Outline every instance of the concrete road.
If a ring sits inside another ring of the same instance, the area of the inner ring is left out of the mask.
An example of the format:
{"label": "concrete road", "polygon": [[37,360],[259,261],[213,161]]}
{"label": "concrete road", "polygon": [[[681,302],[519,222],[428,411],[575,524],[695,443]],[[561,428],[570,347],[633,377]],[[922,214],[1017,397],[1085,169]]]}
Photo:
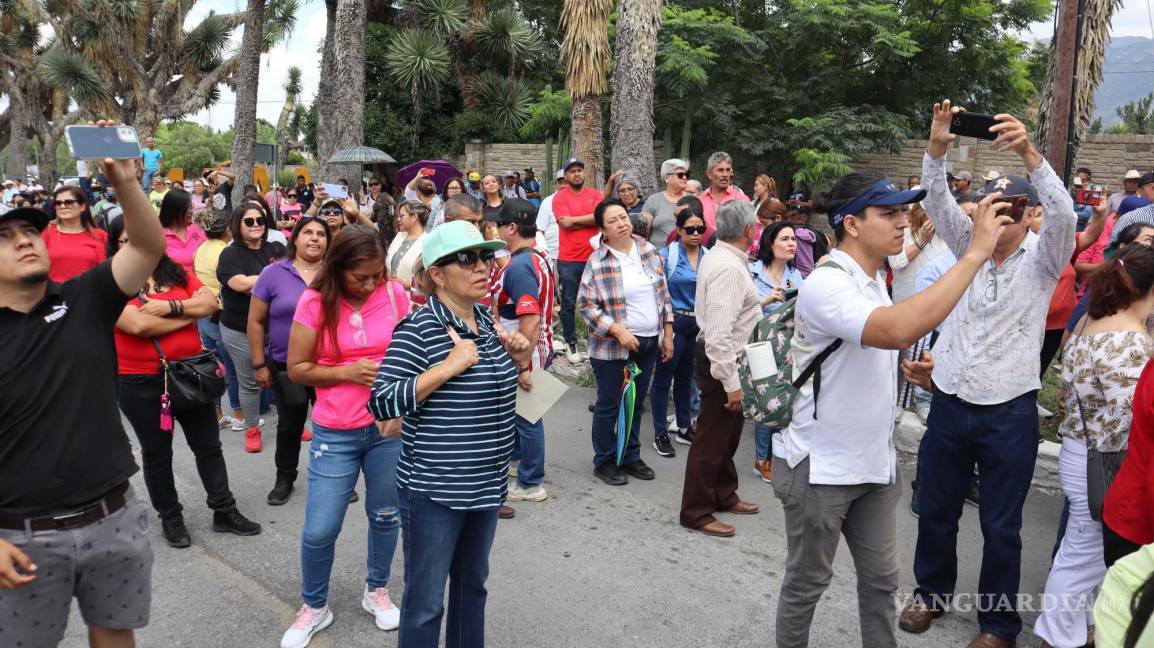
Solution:
{"label": "concrete road", "polygon": [[[677,525],[686,447],[679,445],[676,459],[660,458],[652,449],[652,426],[645,419],[642,457],[657,471],[657,480],[613,489],[592,476],[589,403],[593,392],[575,387],[546,418],[548,501],[516,504],[517,518],[501,522],[492,552],[487,615],[487,645],[497,647],[761,647],[773,645],[775,610],[785,552],[782,512],[770,486],[753,477],[753,433],[749,426],[738,454],[743,498],[761,504],[760,515],[721,516],[739,529],[734,539],[714,539]],[[243,435],[225,431],[225,447],[233,490],[243,513],[264,524],[263,534],[252,538],[215,534],[188,448],[177,443],[177,479],[194,545],[179,551],[166,546],[155,518],[152,524],[156,555],[151,626],[137,634],[140,647],[220,648],[276,646],[299,604],[299,536],[303,521],[305,477],[288,505],[270,508],[264,500],[274,478],[272,442],[276,416],[266,416],[266,450],[253,456],[243,452]],[[397,634],[380,632],[358,604],[363,586],[366,528],[362,502],[350,506],[334,565],[330,599],[337,621],[312,641],[316,648],[395,647]],[[844,543],[837,556],[836,575],[815,616],[810,646],[849,648],[860,645],[853,566]],[[1044,587],[1061,501],[1051,494],[1031,493],[1025,510],[1022,592],[1039,593]],[[947,614],[923,637],[899,632],[899,645],[911,647],[965,646],[978,630],[973,612]],[[982,547],[976,509],[967,506],[961,523],[959,592],[975,592]],[[906,466],[907,495],[898,516],[901,542],[903,596],[911,591],[916,521],[908,512],[908,482],[913,466]],[[64,647],[86,646],[83,625],[74,610]],[[402,555],[398,545],[392,577],[394,600],[403,600]],[[1019,646],[1039,645],[1029,630],[1036,615],[1028,614]],[[147,496],[138,473],[133,483],[147,503]]]}

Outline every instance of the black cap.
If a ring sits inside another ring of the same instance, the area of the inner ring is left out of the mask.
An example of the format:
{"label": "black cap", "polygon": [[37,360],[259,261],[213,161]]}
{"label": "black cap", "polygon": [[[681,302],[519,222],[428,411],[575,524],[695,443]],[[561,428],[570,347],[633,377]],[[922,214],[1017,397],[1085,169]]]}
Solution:
{"label": "black cap", "polygon": [[27,221],[37,228],[38,231],[43,231],[47,226],[51,219],[46,212],[41,209],[34,207],[23,207],[12,209],[0,215],[0,223],[18,219]]}
{"label": "black cap", "polygon": [[1147,184],[1154,183],[1154,172],[1149,172],[1144,174],[1139,178],[1138,183],[1140,187]]}
{"label": "black cap", "polygon": [[1004,196],[1019,195],[1028,195],[1028,206],[1036,206],[1039,202],[1039,197],[1037,192],[1033,186],[1024,177],[1016,175],[1003,175],[996,179],[987,183],[983,191],[984,196],[996,192],[1000,193]]}
{"label": "black cap", "polygon": [[563,167],[563,171],[567,172],[571,167],[576,166],[585,167],[585,163],[576,157],[575,157],[568,160]]}
{"label": "black cap", "polygon": [[490,213],[484,219],[499,223],[513,223],[519,225],[536,225],[537,209],[530,201],[519,198],[512,198],[505,201],[496,214]]}

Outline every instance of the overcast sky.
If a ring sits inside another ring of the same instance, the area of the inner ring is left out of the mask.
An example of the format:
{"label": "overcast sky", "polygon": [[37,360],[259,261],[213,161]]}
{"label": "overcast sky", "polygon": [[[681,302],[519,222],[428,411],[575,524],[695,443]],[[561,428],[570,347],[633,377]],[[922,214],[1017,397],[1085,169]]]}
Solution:
{"label": "overcast sky", "polygon": [[[319,0],[303,0],[296,28],[287,41],[262,58],[261,78],[258,99],[258,116],[276,124],[284,99],[283,87],[289,66],[295,65],[301,68],[303,75],[303,101],[311,103],[316,93],[320,71],[320,46],[323,40],[326,19],[323,2]],[[1153,37],[1147,3],[1140,0],[1124,0],[1123,7],[1115,13],[1112,23],[1112,35],[1117,36],[1136,36]],[[232,126],[235,96],[227,87],[222,87],[222,99],[213,108],[194,115],[189,119],[225,131]],[[243,8],[246,4],[240,0],[201,0],[190,14],[188,24],[193,25],[211,10],[221,13],[229,13]],[[1052,19],[1033,26],[1026,35],[1033,38],[1049,39],[1053,32]],[[239,29],[235,45],[239,45]]]}

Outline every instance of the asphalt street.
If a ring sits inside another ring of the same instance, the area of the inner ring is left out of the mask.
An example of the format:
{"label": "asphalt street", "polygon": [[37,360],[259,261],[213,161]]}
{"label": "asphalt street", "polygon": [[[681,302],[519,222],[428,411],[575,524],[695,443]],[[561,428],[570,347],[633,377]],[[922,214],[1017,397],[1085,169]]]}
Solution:
{"label": "asphalt street", "polygon": [[[677,458],[660,458],[652,449],[652,427],[645,415],[642,457],[656,470],[657,480],[612,488],[592,476],[589,403],[593,391],[574,387],[546,417],[547,453],[546,485],[551,497],[543,503],[516,503],[517,518],[500,523],[491,556],[486,644],[495,647],[761,647],[773,645],[775,611],[786,547],[781,508],[769,485],[753,477],[753,430],[748,425],[737,458],[742,477],[741,496],[762,506],[758,516],[719,516],[738,527],[736,538],[717,539],[684,529],[677,522],[687,447],[679,445]],[[273,482],[274,414],[267,416],[264,453],[244,454],[242,433],[223,432],[231,484],[242,512],[263,525],[263,534],[248,539],[214,533],[190,451],[176,435],[176,476],[193,542],[191,549],[171,549],[163,542],[158,521],[152,520],[155,558],[151,625],[138,633],[138,646],[216,648],[276,646],[299,604],[299,537],[304,515],[307,451],[302,449],[299,487],[288,505],[270,508],[264,499]],[[397,634],[381,632],[361,607],[367,526],[362,501],[349,507],[333,570],[330,599],[337,621],[312,641],[315,648],[395,647]],[[815,614],[810,646],[848,648],[860,645],[854,570],[844,542],[837,556],[835,578]],[[1043,590],[1061,504],[1060,497],[1036,491],[1026,500],[1021,591],[1035,594]],[[898,645],[910,647],[965,646],[978,631],[974,612],[946,614],[925,636],[899,632]],[[959,538],[959,592],[975,592],[982,546],[976,508],[966,506]],[[908,512],[908,483],[913,466],[905,466],[906,493],[898,516],[902,566],[902,596],[910,593],[917,522]],[[74,609],[64,647],[87,646],[83,624]],[[396,601],[404,599],[401,548],[397,546],[390,588]],[[1024,614],[1026,624],[1018,646],[1038,646],[1030,630],[1036,614]],[[132,481],[146,503],[147,495],[139,474]]]}

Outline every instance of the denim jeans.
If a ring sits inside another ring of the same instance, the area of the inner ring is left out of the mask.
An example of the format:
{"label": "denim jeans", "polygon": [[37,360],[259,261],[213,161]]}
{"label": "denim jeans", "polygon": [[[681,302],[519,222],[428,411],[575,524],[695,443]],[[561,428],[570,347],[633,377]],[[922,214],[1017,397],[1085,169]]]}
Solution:
{"label": "denim jeans", "polygon": [[754,427],[755,439],[756,460],[766,460],[771,458],[772,442],[772,436],[780,431],[779,429],[766,426],[756,423]]}
{"label": "denim jeans", "polygon": [[526,488],[539,485],[543,482],[544,472],[545,442],[544,433],[543,418],[534,423],[530,423],[518,414],[515,418],[516,434],[514,438],[514,447],[510,461],[519,461],[517,481],[519,485]]}
{"label": "denim jeans", "polygon": [[556,270],[561,293],[560,316],[564,340],[572,349],[576,340],[575,315],[575,305],[582,275],[587,262],[558,261]]}
{"label": "denim jeans", "polygon": [[1017,610],[998,606],[1001,601],[1015,602],[1020,586],[1022,510],[1034,471],[1039,433],[1036,392],[1029,392],[1004,403],[989,406],[971,404],[935,389],[927,429],[919,450],[919,518],[914,573],[919,586],[914,594],[933,607],[939,607],[953,595],[957,576],[957,539],[958,523],[976,463],[979,472],[980,522],[985,541],[977,591],[994,604],[982,606],[977,615],[981,631],[1012,641],[1021,631],[1021,618]]}
{"label": "denim jeans", "polygon": [[653,381],[652,410],[655,438],[668,436],[667,408],[670,388],[672,384],[677,428],[686,429],[692,425],[693,377],[693,358],[697,335],[699,331],[694,317],[682,315],[675,315],[673,326],[674,332],[674,354],[669,362],[661,362],[659,358],[655,365]]}
{"label": "denim jeans", "polygon": [[[398,648],[438,648],[442,616],[446,617],[446,648],[484,648],[484,626],[487,591],[485,585],[489,572],[489,556],[498,520],[498,508],[468,511],[451,509],[435,502],[422,493],[401,487],[398,491],[398,504],[403,528],[404,572],[405,587],[398,641]],[[449,591],[447,616],[444,603],[447,580]]]}
{"label": "denim jeans", "polygon": [[[220,325],[216,322],[212,322],[210,316],[198,319],[198,329],[205,349],[215,351],[225,366],[228,380],[227,391],[231,407],[235,410],[240,408],[239,385],[235,368],[230,355],[225,348],[220,333]],[[222,399],[217,398],[216,408],[222,408]]]}
{"label": "denim jeans", "polygon": [[336,540],[340,532],[350,496],[362,470],[365,476],[365,511],[369,522],[366,583],[370,589],[387,586],[391,565],[401,526],[397,508],[396,467],[402,446],[400,439],[384,439],[375,425],[349,430],[332,429],[314,423],[308,472],[308,487],[304,527],[301,540],[302,598],[311,607],[318,608],[326,605]]}
{"label": "denim jeans", "polygon": [[[597,384],[597,398],[593,414],[592,433],[595,467],[616,460],[617,422],[621,392],[627,360],[602,360],[591,358],[590,362]],[[640,459],[640,427],[644,406],[644,402],[659,354],[658,336],[650,337],[637,337],[640,344],[638,351],[630,353],[630,358],[637,364],[640,374],[635,378],[636,394],[632,427],[622,460],[621,465],[632,463]]]}

